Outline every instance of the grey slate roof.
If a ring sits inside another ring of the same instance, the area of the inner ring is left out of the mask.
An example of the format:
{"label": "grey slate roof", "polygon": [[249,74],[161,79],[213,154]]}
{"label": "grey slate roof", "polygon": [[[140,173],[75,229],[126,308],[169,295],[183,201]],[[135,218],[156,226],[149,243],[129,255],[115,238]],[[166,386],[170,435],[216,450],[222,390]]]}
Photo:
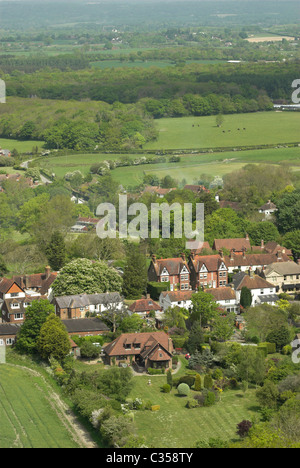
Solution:
{"label": "grey slate roof", "polygon": [[123,301],[119,293],[103,293],[101,294],[94,294],[88,295],[88,294],[65,296],[55,297],[54,300],[60,309],[73,308],[79,308],[86,307],[90,305],[106,304],[110,301],[113,303]]}
{"label": "grey slate roof", "polygon": [[62,324],[63,323],[67,329],[68,333],[90,332],[105,331],[109,331],[109,329],[102,321],[97,318],[84,318],[82,319],[74,319],[62,320]]}

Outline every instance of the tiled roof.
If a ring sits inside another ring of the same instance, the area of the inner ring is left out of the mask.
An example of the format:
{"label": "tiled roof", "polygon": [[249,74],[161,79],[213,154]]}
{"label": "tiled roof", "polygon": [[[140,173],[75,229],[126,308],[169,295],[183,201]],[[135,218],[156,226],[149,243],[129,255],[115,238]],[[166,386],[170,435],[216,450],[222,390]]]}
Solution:
{"label": "tiled roof", "polygon": [[193,255],[195,256],[190,258],[194,266],[195,271],[198,273],[204,264],[209,272],[218,271],[223,262],[224,264],[225,262],[220,255],[206,255],[208,256]]}
{"label": "tiled roof", "polygon": [[210,294],[213,295],[214,299],[217,301],[231,300],[235,300],[236,298],[234,290],[230,287],[221,287],[217,288],[205,289],[205,292]]}
{"label": "tiled roof", "polygon": [[252,277],[245,273],[241,273],[236,275],[233,279],[233,281],[236,290],[240,290],[244,287],[246,287],[251,290],[252,289],[254,289],[275,288],[275,286],[261,277],[257,275],[255,275]]}
{"label": "tiled roof", "polygon": [[18,332],[20,328],[20,326],[19,324],[1,323],[0,324],[0,336],[11,335],[16,335]]}
{"label": "tiled roof", "polygon": [[192,296],[194,293],[195,292],[190,290],[188,291],[164,291],[161,293],[163,296],[164,297],[168,296],[170,298],[171,302],[178,302],[183,301],[190,300]]}
{"label": "tiled roof", "polygon": [[129,310],[134,313],[155,311],[161,310],[161,307],[155,302],[152,299],[148,298],[144,298],[136,301],[129,306]]}
{"label": "tiled roof", "polygon": [[242,252],[244,248],[245,250],[249,250],[251,249],[250,240],[246,238],[231,238],[227,239],[215,239],[214,242],[213,249],[217,251],[224,249],[230,250],[234,249],[237,251]]}
{"label": "tiled roof", "polygon": [[271,272],[274,271],[278,273],[279,275],[283,275],[300,274],[300,265],[292,261],[288,261],[290,262],[285,262],[277,263],[279,262],[271,263],[266,267],[266,268],[264,272],[265,275],[267,275]]}
{"label": "tiled roof", "polygon": [[157,275],[160,276],[165,267],[169,274],[170,275],[176,275],[180,274],[181,271],[184,266],[187,268],[188,272],[190,272],[187,262],[181,258],[170,258],[166,259],[157,259],[153,260],[153,264]]}
{"label": "tiled roof", "polygon": [[84,318],[82,319],[76,319],[62,320],[62,322],[65,326],[67,329],[68,333],[90,332],[105,331],[109,331],[109,329],[100,319],[96,318]]}
{"label": "tiled roof", "polygon": [[252,254],[238,255],[232,254],[229,256],[225,256],[225,263],[227,267],[251,266],[266,266],[271,264],[275,262],[286,262],[290,261],[289,257],[283,253],[279,256],[278,254],[271,254]]}
{"label": "tiled roof", "polygon": [[111,303],[117,303],[122,301],[120,294],[113,292],[114,293],[87,294],[76,295],[64,296],[55,297],[55,301],[60,309],[73,308],[77,308],[86,307],[90,305],[94,305],[105,304],[109,303],[111,300]]}
{"label": "tiled roof", "polygon": [[[129,355],[133,354],[138,355],[145,357],[154,349],[156,345],[162,346],[166,351],[170,350],[170,355],[173,349],[172,341],[170,339],[169,335],[164,332],[154,332],[150,333],[135,333],[123,334],[113,341],[104,347],[105,353],[110,356]],[[132,346],[131,345],[131,349],[126,350],[124,346],[125,342],[127,344],[140,344],[140,347],[137,349]]]}

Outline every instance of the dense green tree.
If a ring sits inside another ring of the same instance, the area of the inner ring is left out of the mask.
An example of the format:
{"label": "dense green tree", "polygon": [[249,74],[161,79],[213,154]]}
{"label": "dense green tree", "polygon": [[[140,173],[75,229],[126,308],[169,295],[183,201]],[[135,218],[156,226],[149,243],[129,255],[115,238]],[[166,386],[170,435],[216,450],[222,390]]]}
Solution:
{"label": "dense green tree", "polygon": [[192,295],[192,309],[191,318],[193,322],[198,321],[201,327],[203,327],[208,324],[211,320],[217,316],[218,312],[218,307],[212,295],[204,292],[200,291]]}
{"label": "dense green tree", "polygon": [[54,306],[50,304],[47,300],[41,300],[37,301],[33,301],[30,306],[26,310],[26,315],[25,320],[17,336],[16,347],[17,351],[32,354],[38,352],[37,343],[40,333],[41,328],[46,321],[47,317],[55,312]]}
{"label": "dense green tree", "polygon": [[244,309],[246,309],[251,306],[252,302],[252,297],[251,290],[244,286],[241,291],[240,304]]}
{"label": "dense green tree", "polygon": [[69,337],[68,332],[59,317],[56,316],[55,313],[51,313],[47,318],[40,330],[40,333],[37,342],[37,348],[39,353],[43,359],[47,359],[51,357],[60,361],[64,359],[71,351],[71,346]]}
{"label": "dense green tree", "polygon": [[123,284],[123,293],[126,298],[131,299],[140,299],[142,295],[146,293],[147,287],[147,267],[145,255],[141,253],[140,249],[138,245],[133,244],[129,246],[126,260],[126,264],[124,269]]}
{"label": "dense green tree", "polygon": [[56,231],[52,234],[50,241],[46,247],[45,252],[50,266],[54,271],[58,271],[65,265],[66,259],[66,248],[63,235],[60,232]]}
{"label": "dense green tree", "polygon": [[86,259],[76,259],[67,264],[62,268],[53,284],[53,291],[55,296],[70,295],[82,294],[83,292],[87,294],[92,294],[108,292],[120,292],[122,288],[122,279],[117,271],[107,266],[106,262],[98,261],[93,261]]}

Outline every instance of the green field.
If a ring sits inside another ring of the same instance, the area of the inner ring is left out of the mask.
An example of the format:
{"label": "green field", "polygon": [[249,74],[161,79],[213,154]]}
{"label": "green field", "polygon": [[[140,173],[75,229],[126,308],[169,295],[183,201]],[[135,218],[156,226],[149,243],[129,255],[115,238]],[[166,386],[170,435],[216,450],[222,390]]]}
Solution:
{"label": "green field", "polygon": [[1,363],[0,368],[0,419],[1,423],[0,436],[0,448],[78,448],[77,444],[74,440],[72,434],[71,429],[68,425],[66,418],[56,404],[54,396],[40,375],[34,374],[25,368],[13,367]]}
{"label": "green field", "polygon": [[232,148],[241,146],[256,145],[281,144],[285,143],[300,142],[300,136],[299,132],[300,124],[300,112],[263,112],[257,113],[226,115],[222,127],[216,127],[216,116],[200,117],[172,118],[160,119],[155,121],[159,132],[159,137],[157,141],[146,144],[144,149],[188,149],[205,148],[228,147]]}
{"label": "green field", "polygon": [[[286,163],[296,170],[300,170],[300,147],[293,148],[278,148],[259,150],[219,152],[202,154],[191,154],[181,155],[181,159],[179,163],[166,163],[121,167],[111,171],[112,177],[121,184],[125,186],[138,185],[142,182],[144,174],[154,174],[161,178],[167,174],[180,181],[184,178],[189,183],[200,177],[201,174],[206,174],[212,176],[223,176],[228,173],[239,169],[249,163],[266,163],[273,164]],[[55,157],[50,157],[39,159],[39,165],[52,170],[58,177],[62,177],[68,172],[79,170],[85,175],[88,173],[92,164],[108,159],[120,159],[123,155],[115,154],[74,154],[70,155]],[[131,157],[136,158],[133,154]]]}
{"label": "green field", "polygon": [[[145,437],[146,443],[157,448],[193,448],[197,441],[212,438],[218,438],[230,442],[237,440],[236,431],[236,425],[244,419],[251,420],[257,413],[258,408],[255,396],[255,389],[249,389],[245,395],[240,390],[228,390],[223,393],[220,401],[213,406],[190,409],[185,408],[187,397],[179,397],[175,389],[169,394],[161,393],[161,386],[166,383],[166,376],[140,376],[134,378],[134,388],[131,393],[130,398],[142,398],[144,402],[150,401],[155,405],[160,405],[160,410],[156,412],[146,411],[135,411],[135,422],[141,435]],[[151,386],[147,385],[150,377]],[[190,397],[194,394],[192,390]]]}
{"label": "green field", "polygon": [[44,142],[38,141],[24,141],[12,139],[6,139],[0,138],[0,148],[12,150],[15,149],[20,153],[30,153],[34,147],[38,147],[40,151],[41,148],[42,149]]}

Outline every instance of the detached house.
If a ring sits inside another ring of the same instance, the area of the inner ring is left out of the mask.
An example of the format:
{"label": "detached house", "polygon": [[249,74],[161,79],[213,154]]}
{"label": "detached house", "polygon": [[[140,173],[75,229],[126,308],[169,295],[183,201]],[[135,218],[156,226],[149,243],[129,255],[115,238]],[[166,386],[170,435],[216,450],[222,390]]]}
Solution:
{"label": "detached house", "polygon": [[249,275],[243,272],[241,272],[234,275],[233,280],[233,285],[236,292],[236,296],[239,303],[240,303],[241,293],[243,287],[247,287],[251,291],[252,299],[252,306],[254,306],[265,303],[272,305],[274,305],[279,299],[276,293],[276,287],[271,283],[267,281],[263,278],[257,275],[251,274]]}
{"label": "detached house", "polygon": [[277,211],[277,209],[276,205],[269,200],[268,202],[259,208],[259,213],[260,213],[264,214],[265,218],[269,218],[273,213]]}
{"label": "detached house", "polygon": [[197,290],[200,288],[214,288],[225,287],[228,282],[228,269],[225,263],[225,260],[222,252],[218,255],[211,255],[205,256],[195,255],[192,251],[189,262],[189,266],[191,273],[191,282],[193,290]]}
{"label": "detached house", "polygon": [[115,293],[88,294],[65,296],[55,297],[52,302],[55,307],[56,315],[60,317],[61,320],[74,319],[82,319],[91,314],[101,315],[101,313],[109,309],[115,308],[117,310],[121,310],[123,306],[123,300],[119,294],[114,292]]}
{"label": "detached house", "polygon": [[132,303],[128,308],[129,311],[133,314],[137,314],[143,318],[147,318],[152,311],[155,315],[155,318],[160,317],[162,309],[160,305],[151,299],[150,295],[147,295],[147,296]]}
{"label": "detached house", "polygon": [[191,289],[190,280],[190,269],[184,254],[179,258],[157,259],[155,255],[152,256],[152,260],[148,270],[148,278],[149,282],[170,282],[170,291],[183,290],[187,290]]}
{"label": "detached house", "polygon": [[167,369],[172,368],[172,362],[173,344],[171,339],[167,333],[158,331],[159,332],[145,333],[133,333],[123,334],[103,348],[103,351],[105,356],[104,361],[109,365],[114,364],[119,365],[124,364],[128,365],[132,363],[145,370],[149,368],[162,368]]}
{"label": "detached house", "polygon": [[215,301],[218,305],[220,307],[226,311],[229,312],[239,313],[239,302],[236,297],[235,291],[230,287],[222,287],[218,288],[206,289],[205,292],[210,294],[213,296]]}
{"label": "detached house", "polygon": [[279,294],[283,292],[289,293],[300,292],[300,265],[292,261],[287,262],[275,263],[269,264],[262,272],[261,274],[265,279],[273,284]]}
{"label": "detached house", "polygon": [[190,309],[192,304],[191,299],[194,292],[194,291],[189,290],[191,291],[163,291],[160,295],[159,301],[161,308],[162,306],[163,311],[167,310],[168,308],[177,307],[175,306],[184,308],[188,310]]}

